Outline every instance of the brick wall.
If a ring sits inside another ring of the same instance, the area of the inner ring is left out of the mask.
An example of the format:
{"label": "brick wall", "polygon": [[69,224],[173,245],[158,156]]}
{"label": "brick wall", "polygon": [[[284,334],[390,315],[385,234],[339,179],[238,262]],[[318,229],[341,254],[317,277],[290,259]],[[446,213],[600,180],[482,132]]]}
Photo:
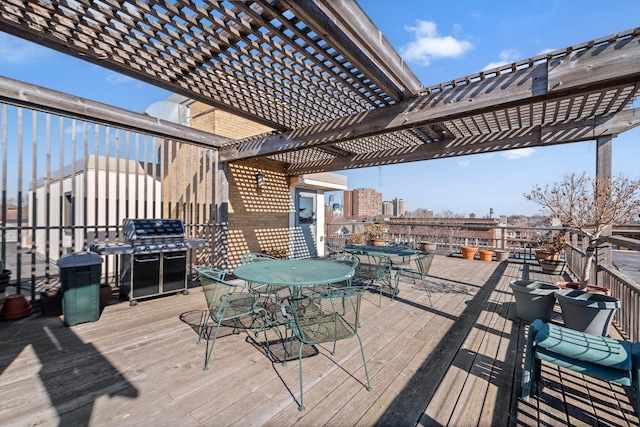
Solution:
{"label": "brick wall", "polygon": [[[229,163],[229,211],[227,259],[229,268],[238,266],[242,253],[289,249],[289,213],[292,208],[289,192],[289,182],[281,163],[265,160],[251,160]],[[164,199],[165,203],[164,214],[184,218],[187,223],[191,218],[198,218],[213,223],[214,201],[214,172],[211,160],[204,155],[206,149],[168,142],[162,145],[165,152]],[[191,127],[233,139],[239,139],[271,131],[268,127],[231,114],[199,102],[190,105]],[[257,189],[256,172],[262,172],[266,178],[266,188]]]}
{"label": "brick wall", "polygon": [[[285,175],[283,165],[277,162],[249,160],[231,163],[229,167],[229,244],[228,259],[231,266],[238,265],[242,254],[248,252],[259,252],[277,250],[283,250],[288,251],[289,243],[289,215],[293,207],[293,202],[290,197],[288,176]],[[265,174],[266,187],[258,190],[255,177],[258,172]]]}

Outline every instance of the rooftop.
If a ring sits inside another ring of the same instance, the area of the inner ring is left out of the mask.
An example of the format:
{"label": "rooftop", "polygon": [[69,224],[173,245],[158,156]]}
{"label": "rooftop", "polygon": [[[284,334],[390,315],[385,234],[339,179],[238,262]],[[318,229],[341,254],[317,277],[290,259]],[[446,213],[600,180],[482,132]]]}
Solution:
{"label": "rooftop", "polygon": [[[511,280],[526,278],[553,281],[559,278],[545,275],[537,265],[518,262],[501,263],[437,256],[429,272],[434,307],[430,307],[422,286],[405,280],[395,301],[383,297],[382,306],[377,308],[378,296],[367,292],[361,308],[361,336],[374,391],[366,391],[357,340],[340,341],[335,357],[322,345],[304,361],[306,411],[298,412],[298,363],[294,360],[285,366],[268,358],[262,345],[249,333],[232,334],[231,328],[224,329],[216,344],[209,372],[202,371],[206,345],[196,345],[197,335],[191,325],[199,322],[205,302],[199,287],[192,288],[189,294],[145,300],[133,308],[113,298],[98,321],[65,327],[59,317],[46,317],[36,313],[24,319],[0,322],[0,338],[4,350],[0,353],[2,418],[5,425],[333,425],[544,425],[638,425],[634,390],[596,380],[543,363],[543,388],[535,388],[529,404],[519,400],[523,354],[527,324],[516,317],[514,299],[508,285]],[[561,322],[558,312],[553,322]]]}

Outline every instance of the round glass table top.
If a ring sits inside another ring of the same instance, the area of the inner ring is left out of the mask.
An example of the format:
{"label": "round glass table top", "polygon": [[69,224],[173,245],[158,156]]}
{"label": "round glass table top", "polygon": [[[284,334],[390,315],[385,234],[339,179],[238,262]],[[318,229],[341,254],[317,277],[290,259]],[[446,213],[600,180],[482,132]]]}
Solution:
{"label": "round glass table top", "polygon": [[347,265],[341,263],[319,260],[270,260],[268,261],[261,261],[240,266],[234,269],[234,275],[239,278],[248,282],[270,285],[287,286],[304,286],[335,283],[347,280],[354,275],[354,269]]}

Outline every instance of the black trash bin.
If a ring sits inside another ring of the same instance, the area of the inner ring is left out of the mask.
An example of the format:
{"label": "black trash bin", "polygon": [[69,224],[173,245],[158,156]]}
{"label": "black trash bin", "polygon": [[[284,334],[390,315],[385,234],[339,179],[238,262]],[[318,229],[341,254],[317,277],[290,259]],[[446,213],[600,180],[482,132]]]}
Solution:
{"label": "black trash bin", "polygon": [[62,303],[63,315],[65,324],[71,326],[79,323],[95,321],[99,319],[99,294],[102,258],[95,252],[77,252],[64,255],[57,262],[60,272],[60,278],[63,290]]}

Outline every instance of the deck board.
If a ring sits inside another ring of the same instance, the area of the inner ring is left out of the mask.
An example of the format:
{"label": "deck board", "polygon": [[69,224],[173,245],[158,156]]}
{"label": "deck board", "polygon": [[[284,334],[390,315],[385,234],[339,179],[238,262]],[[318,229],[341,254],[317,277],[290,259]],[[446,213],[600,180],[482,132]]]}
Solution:
{"label": "deck board", "polygon": [[[429,275],[433,303],[432,307],[420,283],[403,276],[400,295],[393,301],[384,295],[378,308],[378,294],[367,293],[361,309],[361,333],[373,390],[365,390],[366,382],[357,338],[339,342],[335,356],[330,355],[331,346],[317,346],[318,354],[303,359],[305,412],[298,411],[299,377],[297,357],[284,365],[266,356],[263,334],[257,338],[249,331],[232,334],[232,328],[223,326],[207,372],[202,371],[207,344],[196,345],[197,327],[205,302],[200,287],[192,288],[189,295],[173,295],[145,300],[131,308],[127,302],[116,302],[104,308],[99,320],[68,327],[62,323],[62,317],[45,317],[37,313],[21,320],[0,322],[0,396],[3,425],[55,426],[60,425],[116,426],[151,425],[207,426],[212,425],[264,426],[313,425],[409,426],[424,425],[478,426],[501,425],[637,425],[634,390],[585,377],[544,363],[542,387],[535,382],[529,404],[519,398],[527,323],[517,318],[509,281],[524,278],[552,281],[558,278],[544,275],[536,265],[514,262],[500,263],[436,256]],[[562,321],[558,307],[553,321]]]}

